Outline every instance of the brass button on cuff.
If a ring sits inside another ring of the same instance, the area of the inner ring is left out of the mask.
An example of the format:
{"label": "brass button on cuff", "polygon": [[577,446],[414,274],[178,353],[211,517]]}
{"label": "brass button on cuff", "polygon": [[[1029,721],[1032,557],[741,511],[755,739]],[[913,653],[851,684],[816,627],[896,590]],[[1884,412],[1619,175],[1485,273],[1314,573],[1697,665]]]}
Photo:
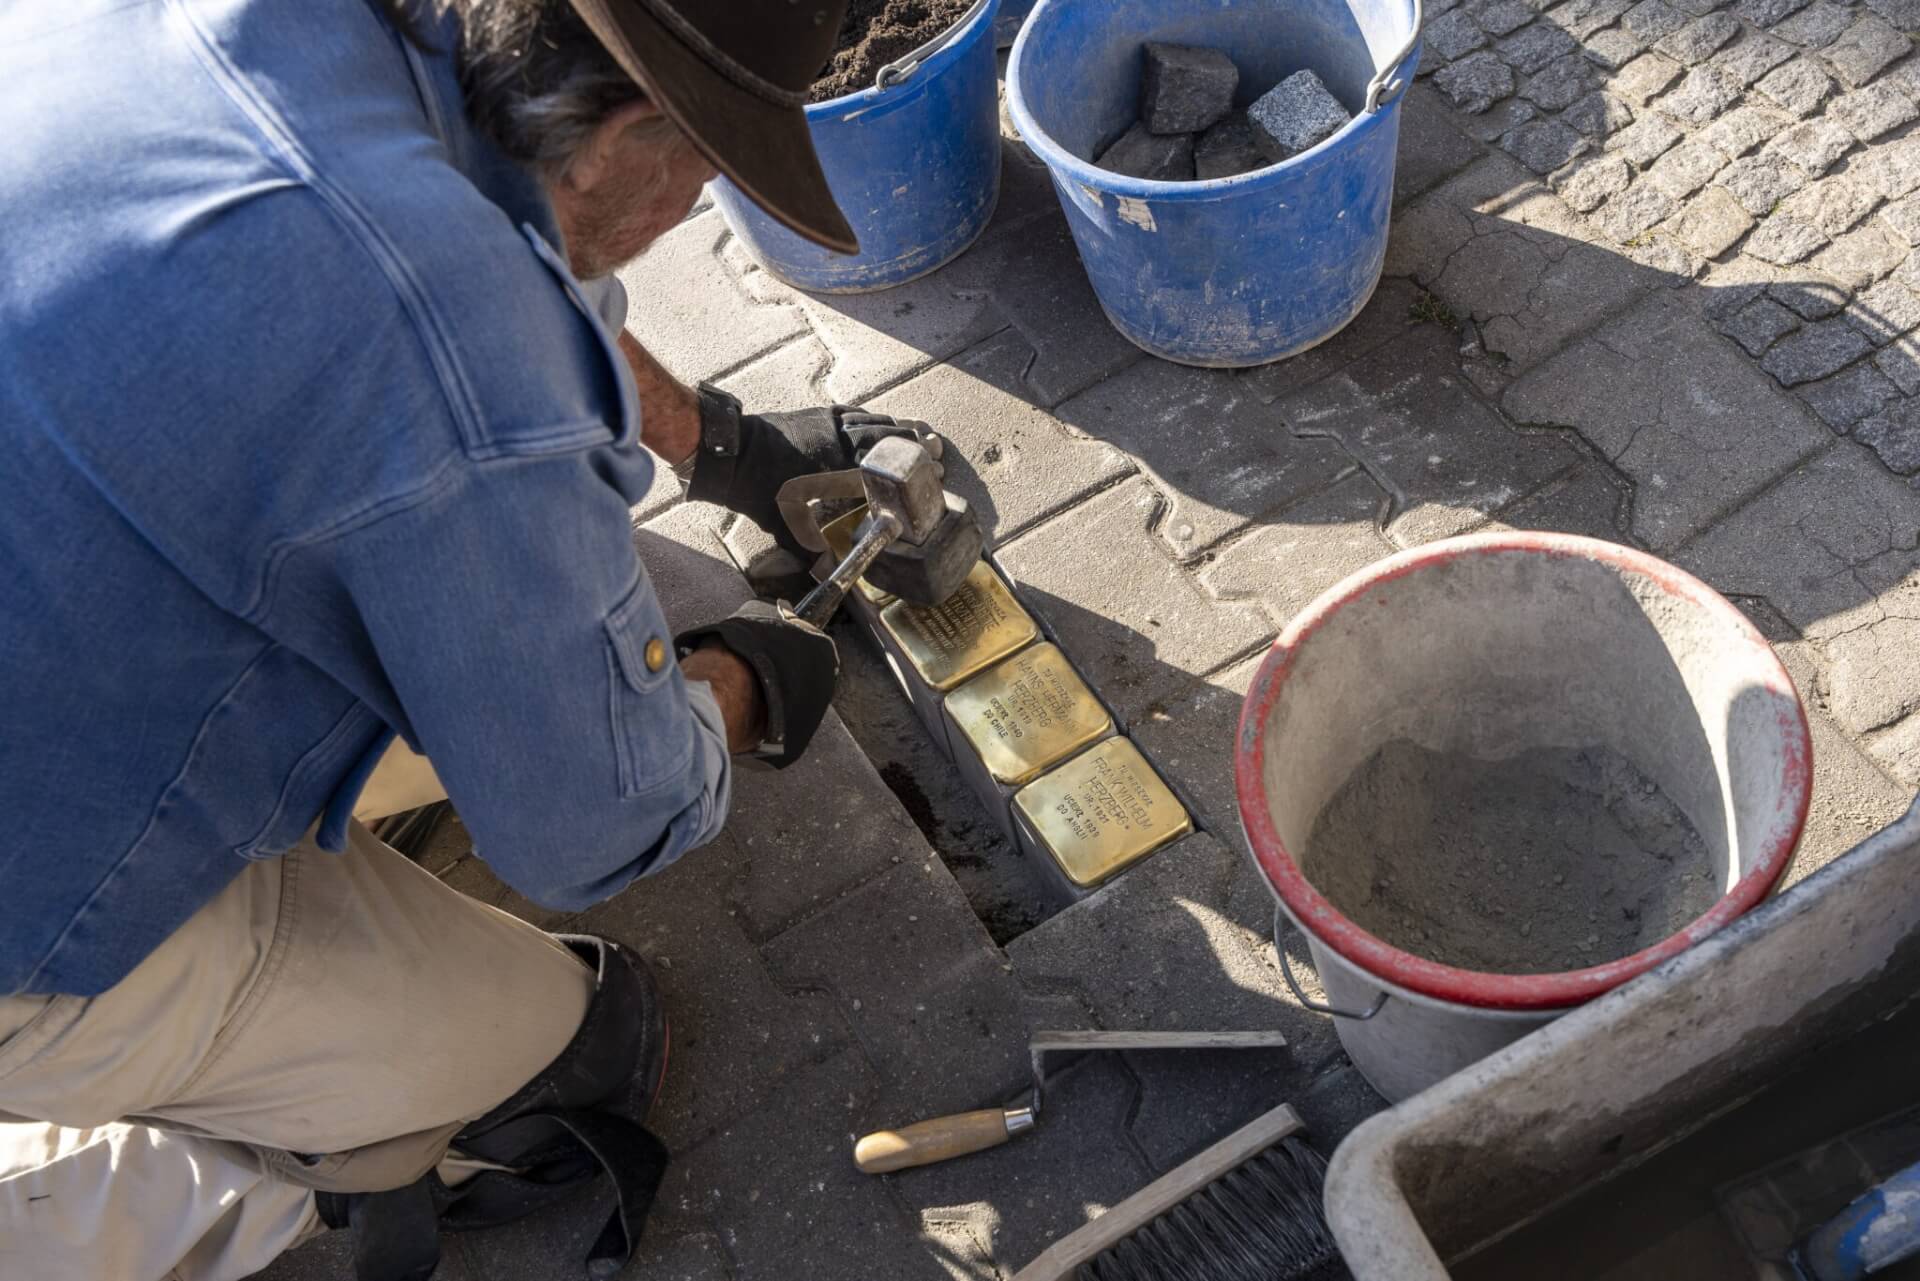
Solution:
{"label": "brass button on cuff", "polygon": [[667,649],[663,640],[657,636],[647,642],[644,651],[644,662],[649,672],[657,673],[665,666],[667,659]]}

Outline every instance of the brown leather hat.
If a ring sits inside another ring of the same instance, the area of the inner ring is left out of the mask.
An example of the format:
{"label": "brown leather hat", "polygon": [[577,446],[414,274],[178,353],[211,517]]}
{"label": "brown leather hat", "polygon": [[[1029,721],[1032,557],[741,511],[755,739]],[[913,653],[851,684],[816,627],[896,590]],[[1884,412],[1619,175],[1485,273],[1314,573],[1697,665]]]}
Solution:
{"label": "brown leather hat", "polygon": [[857,239],[826,183],[803,112],[809,88],[834,51],[848,0],[569,0],[577,12],[613,56],[713,164],[771,216],[810,240],[843,253],[858,253]]}

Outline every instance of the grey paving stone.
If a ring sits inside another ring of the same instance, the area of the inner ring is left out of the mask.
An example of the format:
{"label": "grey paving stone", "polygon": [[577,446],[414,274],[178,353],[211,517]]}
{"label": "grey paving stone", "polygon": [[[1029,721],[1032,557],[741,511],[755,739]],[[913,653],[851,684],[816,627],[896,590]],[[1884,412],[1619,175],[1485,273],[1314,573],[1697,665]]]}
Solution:
{"label": "grey paving stone", "polygon": [[1617,152],[1642,168],[1650,166],[1656,159],[1680,141],[1684,134],[1669,122],[1657,116],[1649,114],[1642,116],[1629,127],[1611,134],[1605,141],[1606,150]]}
{"label": "grey paving stone", "polygon": [[[1655,45],[1656,49],[1679,62],[1690,66],[1702,62],[1742,32],[1740,21],[1731,13],[1723,10],[1696,19],[1661,38]],[[1741,79],[1723,59],[1715,59],[1715,66],[1743,86],[1751,79]]]}
{"label": "grey paving stone", "polygon": [[1144,123],[1137,122],[1099,152],[1094,163],[1108,171],[1149,181],[1190,181],[1194,180],[1193,136],[1189,134],[1162,135],[1151,132]]}
{"label": "grey paving stone", "polygon": [[1497,41],[1495,48],[1500,57],[1517,71],[1530,74],[1538,71],[1559,57],[1576,51],[1579,47],[1573,37],[1549,21],[1541,20]]}
{"label": "grey paving stone", "polygon": [[992,299],[994,310],[1019,331],[1035,354],[1024,376],[1027,398],[1043,406],[1053,405],[1140,359],[1140,352],[1107,322],[1063,219],[1051,216],[1018,228],[1004,252],[1004,264],[984,287],[973,286],[958,270],[967,259],[955,263],[952,287],[961,294],[980,288]]}
{"label": "grey paving stone", "polygon": [[1920,188],[1920,138],[1911,136],[1892,141],[1884,141],[1851,158],[1848,163],[1847,173],[1863,181],[1887,199],[1896,199]]}
{"label": "grey paving stone", "polygon": [[1498,37],[1511,33],[1533,19],[1538,11],[1536,6],[1523,0],[1471,0],[1467,7],[1477,24],[1490,35]]}
{"label": "grey paving stone", "polygon": [[1031,1016],[1072,1023],[1081,1015],[1079,1002],[1032,997],[1018,989],[996,948],[943,863],[930,857],[902,864],[772,941],[765,949],[768,966],[790,989],[826,991],[880,1077],[870,1120],[887,1125],[969,1109],[1007,1099],[1030,1086],[1027,1046]]}
{"label": "grey paving stone", "polygon": [[1709,187],[1688,203],[1665,226],[1688,249],[1703,258],[1715,258],[1729,250],[1754,224],[1753,219],[1730,193],[1720,187]]}
{"label": "grey paving stone", "polygon": [[1422,33],[1423,49],[1428,50],[1437,62],[1451,62],[1487,44],[1487,36],[1464,9],[1456,9],[1427,22]]}
{"label": "grey paving stone", "polygon": [[1841,95],[1828,105],[1828,116],[1842,123],[1860,142],[1869,142],[1920,116],[1920,111],[1908,97],[1882,84],[1876,84]]}
{"label": "grey paving stone", "polygon": [[834,399],[825,382],[831,359],[824,346],[810,334],[804,334],[750,361],[718,381],[718,385],[740,398],[747,412],[764,413],[830,404]]}
{"label": "grey paving stone", "polygon": [[1561,121],[1592,138],[1602,141],[1632,125],[1635,119],[1634,113],[1626,104],[1604,92],[1594,91],[1584,96],[1561,113]]}
{"label": "grey paving stone", "polygon": [[1743,20],[1759,27],[1770,27],[1803,9],[1809,0],[1741,0],[1734,8],[1735,14]]}
{"label": "grey paving stone", "polygon": [[684,502],[634,531],[634,546],[655,588],[670,627],[681,630],[723,618],[753,595],[726,555],[718,533],[728,514],[722,508],[706,503]]}
{"label": "grey paving stone", "polygon": [[1829,439],[1827,432],[1781,396],[1745,355],[1724,344],[1687,300],[1664,291],[1655,294],[1519,380],[1504,398],[1504,407],[1519,422],[1574,426],[1636,486],[1632,534],[1655,552],[1670,551]]}
{"label": "grey paving stone", "polygon": [[1920,340],[1913,335],[1904,335],[1883,348],[1873,357],[1873,363],[1905,396],[1920,394]]}
{"label": "grey paving stone", "polygon": [[1567,55],[1549,64],[1539,72],[1529,77],[1521,90],[1522,95],[1545,111],[1557,111],[1570,105],[1586,93],[1593,83],[1594,73],[1591,64],[1580,55]]}
{"label": "grey paving stone", "polygon": [[1779,212],[1808,222],[1831,236],[1840,235],[1854,227],[1880,203],[1879,195],[1865,184],[1841,175],[1830,175],[1782,201]]}
{"label": "grey paving stone", "polygon": [[1894,280],[1886,280],[1874,285],[1857,296],[1847,310],[1847,319],[1877,346],[1882,346],[1920,327],[1920,298],[1904,285]]}
{"label": "grey paving stone", "polygon": [[948,441],[946,486],[968,500],[992,544],[1012,537],[1134,470],[1131,461],[1113,445],[1071,432],[1052,415],[1023,399],[1024,375],[1035,355],[1018,332],[1006,331],[870,401],[873,410],[933,423]]}
{"label": "grey paving stone", "polygon": [[[1326,486],[1354,464],[1328,442],[1295,440],[1276,415],[1237,374],[1146,362],[1100,384],[1058,408],[1058,417],[1075,430],[1128,451],[1159,484],[1170,506],[1157,534],[1172,554],[1184,558],[1196,554],[1265,513]],[[1404,302],[1398,324],[1404,325]]]}
{"label": "grey paving stone", "polygon": [[1669,118],[1688,124],[1701,125],[1713,119],[1733,104],[1739,96],[1741,88],[1712,68],[1697,65],[1689,71],[1679,87],[1656,101],[1654,107]]}
{"label": "grey paving stone", "polygon": [[1311,69],[1304,69],[1291,74],[1247,108],[1247,118],[1253,126],[1256,143],[1269,160],[1276,163],[1307,150],[1341,129],[1351,118],[1350,113]]}
{"label": "grey paving stone", "polygon": [[1515,79],[1512,68],[1491,52],[1474,53],[1442,68],[1433,75],[1433,83],[1457,109],[1474,114],[1486,112],[1493,104],[1514,93]]}
{"label": "grey paving stone", "polygon": [[1783,109],[1802,117],[1813,114],[1834,93],[1835,85],[1831,77],[1810,60],[1802,58],[1780,65],[1756,83],[1757,90]]}
{"label": "grey paving stone", "polygon": [[1908,256],[1908,246],[1894,242],[1873,222],[1869,222],[1835,239],[1830,245],[1812,260],[1815,268],[1855,290],[1862,289],[1897,268]]}
{"label": "grey paving stone", "polygon": [[[807,327],[803,313],[778,293],[760,287],[771,280],[754,266],[747,279],[723,263],[722,253],[732,238],[718,211],[707,211],[684,222],[655,242],[643,256],[618,273],[633,299],[647,301],[629,307],[627,327],[634,337],[679,379],[690,384],[713,377],[800,334]],[[743,266],[753,267],[742,251],[738,255]]]}
{"label": "grey paving stone", "polygon": [[1721,332],[1735,341],[1752,356],[1758,357],[1777,340],[1799,327],[1800,320],[1786,309],[1770,299],[1760,298],[1749,304],[1720,325]]}
{"label": "grey paving stone", "polygon": [[1669,0],[1669,3],[1691,17],[1701,17],[1725,6],[1727,0]]}
{"label": "grey paving stone", "polygon": [[1836,375],[1802,386],[1797,390],[1813,412],[1830,427],[1843,434],[1860,420],[1873,414],[1882,406],[1899,395],[1899,390],[1872,362],[1863,361]]}
{"label": "grey paving stone", "polygon": [[1820,229],[1791,216],[1783,211],[1768,217],[1745,245],[1744,252],[1769,263],[1784,267],[1804,260],[1828,243],[1829,237]]}
{"label": "grey paving stone", "polygon": [[1866,6],[1898,28],[1908,31],[1920,26],[1920,0],[1866,0]]}
{"label": "grey paving stone", "polygon": [[1521,529],[1569,533],[1625,544],[1633,540],[1622,518],[1623,510],[1631,506],[1631,492],[1607,465],[1591,459],[1581,461],[1567,474],[1557,477],[1533,494],[1510,506],[1484,528],[1488,530]]}
{"label": "grey paving stone", "polygon": [[1790,161],[1807,174],[1816,177],[1826,172],[1854,146],[1855,139],[1850,132],[1826,117],[1792,125],[1771,140],[1762,154],[1778,155]]}
{"label": "grey paving stone", "polygon": [[1584,38],[1582,53],[1588,60],[1609,71],[1618,71],[1645,53],[1651,42],[1623,27],[1613,27]]}
{"label": "grey paving stone", "polygon": [[1143,47],[1144,61],[1140,117],[1156,134],[1196,133],[1218,122],[1232,109],[1234,93],[1239,83],[1239,71],[1229,56],[1216,49],[1148,41]]}
{"label": "grey paving stone", "polygon": [[1402,203],[1427,191],[1481,157],[1481,147],[1454,128],[1453,117],[1429,82],[1418,82],[1408,92],[1402,111],[1394,178],[1396,203]]}
{"label": "grey paving stone", "polygon": [[1657,40],[1683,27],[1687,21],[1687,15],[1664,0],[1641,0],[1623,17],[1623,25],[1637,34],[1651,40]]}
{"label": "grey paving stone", "polygon": [[1759,218],[1770,214],[1780,202],[1807,184],[1804,173],[1781,156],[1764,154],[1738,159],[1716,177],[1717,184],[1728,190],[1748,212]]}
{"label": "grey paving stone", "polygon": [[866,1125],[865,1111],[879,1084],[859,1054],[849,1051],[798,1074],[779,1097],[670,1166],[659,1201],[699,1214],[723,1227],[735,1281],[789,1281],[797,1277],[897,1277],[907,1281],[951,1281],[918,1229],[918,1223],[900,1212],[885,1182],[857,1172],[848,1156],[856,1131]]}
{"label": "grey paving stone", "polygon": [[1734,254],[1722,262],[1711,264],[1706,268],[1701,281],[1703,288],[1695,294],[1704,315],[1717,322],[1725,320],[1755,299],[1765,295],[1781,274],[1778,269],[1742,254]]}
{"label": "grey paving stone", "polygon": [[[1195,162],[1196,178],[1202,181],[1239,175],[1263,167],[1266,162],[1258,147],[1251,125],[1243,116],[1231,116],[1200,134],[1195,143]],[[1409,117],[1403,114],[1403,124],[1409,122]]]}
{"label": "grey paving stone", "polygon": [[1868,750],[1881,769],[1900,781],[1906,789],[1920,787],[1920,716],[1909,716],[1897,724],[1867,737]]}
{"label": "grey paving stone", "polygon": [[[1550,435],[1517,435],[1471,391],[1462,378],[1450,335],[1422,326],[1333,376],[1276,403],[1295,431],[1333,436],[1366,463],[1368,473],[1388,488],[1395,507],[1386,532],[1399,545],[1408,546],[1468,529],[1574,464],[1578,457],[1565,442]],[[1515,323],[1511,316],[1483,326],[1490,344]]]}
{"label": "grey paving stone", "polygon": [[[1272,631],[1263,613],[1253,603],[1219,602],[1206,595],[1189,573],[1167,557],[1149,523],[1160,517],[1161,501],[1144,480],[1132,480],[1102,494],[1001,548],[998,560],[1021,585],[1023,601],[1044,620],[1121,719],[1130,722],[1182,693],[1191,677],[1204,675],[1257,648]],[[1131,567],[1126,575],[1111,572],[1115,563]]]}
{"label": "grey paving stone", "polygon": [[1793,386],[1829,376],[1871,350],[1871,344],[1858,330],[1840,318],[1813,323],[1774,347],[1762,361],[1762,368],[1786,386]]}
{"label": "grey paving stone", "polygon": [[1771,34],[1809,50],[1823,48],[1844,33],[1856,17],[1856,11],[1847,4],[1816,0],[1812,4],[1774,27]]}
{"label": "grey paving stone", "polygon": [[1327,341],[1287,359],[1243,371],[1239,376],[1245,391],[1266,406],[1288,392],[1320,380],[1387,341],[1406,332],[1413,324],[1426,323],[1424,312],[1425,290],[1396,273],[1385,276],[1357,318]]}
{"label": "grey paving stone", "polygon": [[1794,122],[1791,116],[1752,104],[1746,104],[1735,108],[1712,123],[1699,136],[1701,140],[1730,157],[1739,158],[1775,136]]}
{"label": "grey paving stone", "polygon": [[1700,272],[1704,264],[1679,242],[1657,227],[1648,230],[1621,245],[1626,260],[1649,270],[1653,282],[1669,287],[1675,287],[1692,279]]}
{"label": "grey paving stone", "polygon": [[1557,121],[1548,120],[1532,122],[1521,126],[1502,139],[1502,146],[1536,173],[1544,175],[1560,168],[1591,145],[1587,138]]}
{"label": "grey paving stone", "polygon": [[[892,1194],[917,1212],[923,1224],[966,1223],[994,1263],[993,1279],[1011,1276],[1053,1242],[1145,1185],[1154,1175],[1127,1134],[1126,1121],[1138,1105],[1139,1085],[1121,1055],[1089,1055],[1049,1080],[1045,1119],[1033,1135],[968,1158],[887,1176]],[[884,1277],[884,1272],[855,1270],[847,1277]],[[792,1273],[793,1281],[818,1274]]]}
{"label": "grey paving stone", "polygon": [[1879,17],[1866,16],[1860,18],[1823,50],[1821,55],[1843,83],[1853,89],[1865,85],[1889,65],[1909,52],[1913,45],[1906,37]]}
{"label": "grey paving stone", "polygon": [[[1846,727],[1858,733],[1890,722],[1885,707],[1907,702],[1920,688],[1904,658],[1897,666],[1873,651],[1908,624],[1884,610],[1877,598],[1907,580],[1920,560],[1915,541],[1920,540],[1920,494],[1892,474],[1867,450],[1843,440],[1802,463],[1774,487],[1705,534],[1679,556],[1679,563],[1723,592],[1765,598],[1811,641],[1826,649],[1829,711]],[[1876,679],[1887,700],[1874,693]],[[1910,639],[1908,655],[1920,651]]]}
{"label": "grey paving stone", "polygon": [[1653,165],[1647,176],[1662,191],[1675,200],[1683,200],[1695,192],[1729,163],[1729,158],[1702,142],[1690,138],[1670,150]]}
{"label": "grey paving stone", "polygon": [[1902,400],[1887,404],[1876,413],[1858,423],[1853,430],[1854,438],[1872,449],[1889,469],[1900,475],[1912,475],[1920,471],[1920,401]]}
{"label": "grey paving stone", "polygon": [[780,773],[735,771],[734,797],[726,832],[738,847],[741,871],[728,890],[728,901],[749,936],[759,941],[773,937],[803,917],[900,864],[917,865],[932,857],[922,836],[835,713],[829,713],[802,760]]}
{"label": "grey paving stone", "polygon": [[[1625,190],[1632,180],[1633,172],[1623,158],[1613,155],[1583,157],[1567,169],[1552,176],[1551,183],[1557,193],[1572,208],[1583,213],[1591,211],[1611,196]],[[1751,226],[1751,220],[1741,210],[1740,215]]]}
{"label": "grey paving stone", "polygon": [[[744,932],[736,911],[727,906],[724,887],[729,879],[768,870],[749,868],[736,843],[726,837],[571,920],[567,928],[609,936],[633,948],[654,969],[672,1026],[672,1065],[650,1123],[672,1150],[682,1151],[772,1098],[783,1080],[805,1064],[818,1062],[847,1044],[850,1039],[830,1000],[817,993],[796,991],[775,982]],[[804,793],[787,795],[788,808]]]}
{"label": "grey paving stone", "polygon": [[1670,217],[1677,209],[1676,203],[1649,180],[1642,180],[1623,193],[1614,197],[1592,217],[1593,224],[1617,243],[1628,244],[1658,223]]}
{"label": "grey paving stone", "polygon": [[1920,244],[1920,196],[1911,195],[1888,205],[1880,210],[1879,221],[1899,242],[1911,246]]}
{"label": "grey paving stone", "polygon": [[1822,320],[1839,313],[1851,297],[1850,291],[1842,283],[1802,268],[1797,269],[1769,287],[1768,295],[1807,321]]}
{"label": "grey paving stone", "polygon": [[[1238,822],[1233,760],[1235,734],[1243,697],[1262,656],[1256,656],[1233,668],[1193,683],[1192,690],[1170,706],[1153,709],[1130,727],[1131,737],[1165,778],[1174,782],[1205,825],[1219,831],[1235,832]],[[1304,528],[1301,533],[1314,542],[1361,541],[1352,527],[1333,525]],[[1392,548],[1369,526],[1372,558],[1385,554]],[[1338,580],[1337,576],[1322,584],[1322,588]]]}
{"label": "grey paving stone", "polygon": [[1633,7],[1634,0],[1568,0],[1555,7],[1551,20],[1578,39],[1585,41],[1603,28],[1609,27]]}
{"label": "grey paving stone", "polygon": [[1712,65],[1743,87],[1751,86],[1794,56],[1797,51],[1794,46],[1766,34],[1754,32],[1714,57]]}
{"label": "grey paving stone", "polygon": [[1621,68],[1608,82],[1609,91],[1636,106],[1644,105],[1679,79],[1685,69],[1661,53],[1649,52],[1638,57]]}
{"label": "grey paving stone", "polygon": [[[1222,599],[1258,601],[1277,627],[1283,627],[1321,592],[1348,574],[1396,550],[1379,530],[1379,522],[1388,514],[1391,498],[1370,477],[1358,472],[1329,489],[1263,521],[1245,537],[1222,549],[1200,574],[1205,587]],[[1223,789],[1214,795],[1230,799],[1231,777],[1194,783],[1195,791],[1204,792],[1216,782]],[[1232,821],[1231,805],[1209,807],[1209,817],[1220,824]],[[1152,717],[1134,730],[1145,743],[1151,727],[1164,722]],[[1224,761],[1231,758],[1231,733],[1218,744]],[[1180,731],[1176,715],[1173,728],[1160,736]]]}
{"label": "grey paving stone", "polygon": [[1517,97],[1509,97],[1479,114],[1461,114],[1455,122],[1463,133],[1476,141],[1490,145],[1519,125],[1540,117],[1541,113],[1533,104]]}

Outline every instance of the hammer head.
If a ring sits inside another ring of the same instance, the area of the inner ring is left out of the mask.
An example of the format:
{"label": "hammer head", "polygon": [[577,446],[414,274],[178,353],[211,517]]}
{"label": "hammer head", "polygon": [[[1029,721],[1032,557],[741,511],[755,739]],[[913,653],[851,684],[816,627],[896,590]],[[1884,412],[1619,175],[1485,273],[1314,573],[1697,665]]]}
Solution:
{"label": "hammer head", "polygon": [[903,541],[922,545],[939,525],[948,508],[937,465],[925,447],[917,441],[903,437],[890,437],[873,446],[860,461],[861,480],[871,516],[891,515],[901,523]]}

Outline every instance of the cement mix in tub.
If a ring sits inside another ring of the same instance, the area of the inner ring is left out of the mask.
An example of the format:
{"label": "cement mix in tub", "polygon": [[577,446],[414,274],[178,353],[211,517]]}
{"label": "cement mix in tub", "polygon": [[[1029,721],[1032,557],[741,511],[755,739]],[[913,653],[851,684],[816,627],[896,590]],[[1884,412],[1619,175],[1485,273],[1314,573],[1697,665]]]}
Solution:
{"label": "cement mix in tub", "polygon": [[1674,803],[1625,757],[1609,748],[1544,749],[1493,762],[1436,752],[1399,738],[1376,751],[1338,790],[1316,820],[1301,867],[1307,879],[1355,923],[1397,948],[1470,971],[1514,974],[1563,972],[1615,960],[1660,942],[1709,909],[1723,892],[1721,862]]}

